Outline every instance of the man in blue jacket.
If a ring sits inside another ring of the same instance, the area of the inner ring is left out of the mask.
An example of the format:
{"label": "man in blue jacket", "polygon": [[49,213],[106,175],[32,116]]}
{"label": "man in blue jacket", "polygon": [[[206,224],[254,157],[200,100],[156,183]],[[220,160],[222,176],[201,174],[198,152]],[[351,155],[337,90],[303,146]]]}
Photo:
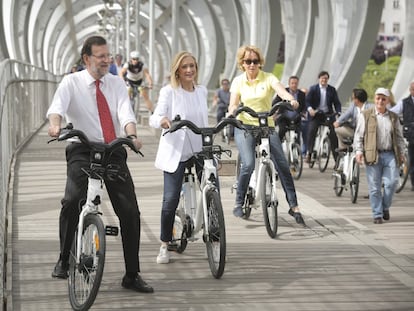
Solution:
{"label": "man in blue jacket", "polygon": [[[315,139],[319,125],[323,124],[325,120],[324,114],[325,115],[333,114],[334,112],[341,113],[341,106],[336,89],[332,86],[328,84],[329,77],[329,73],[325,71],[321,71],[318,76],[319,83],[310,87],[306,97],[306,104],[309,115],[308,134],[308,153],[306,159],[309,163],[312,150],[313,150]],[[330,132],[329,137],[331,144],[331,148],[336,161],[337,155],[338,140],[337,138],[332,124],[330,126]]]}

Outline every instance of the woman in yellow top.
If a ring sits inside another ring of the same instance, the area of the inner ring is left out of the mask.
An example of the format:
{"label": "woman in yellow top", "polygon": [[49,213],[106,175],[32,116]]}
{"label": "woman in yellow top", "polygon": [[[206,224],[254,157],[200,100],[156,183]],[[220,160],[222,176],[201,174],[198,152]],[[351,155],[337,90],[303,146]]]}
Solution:
{"label": "woman in yellow top", "polygon": [[[259,48],[252,46],[241,46],[237,53],[237,58],[238,66],[244,73],[234,78],[230,90],[231,95],[229,109],[229,113],[233,114],[241,102],[246,106],[251,108],[257,112],[265,112],[271,110],[272,100],[275,93],[284,100],[289,100],[295,110],[298,106],[298,103],[273,74],[262,71],[261,68],[264,63],[264,58]],[[255,139],[250,133],[236,128],[234,135],[241,159],[242,164],[238,182],[235,207],[232,213],[237,217],[243,217],[242,207],[255,164]],[[297,223],[305,225],[304,221],[298,207],[297,198],[294,183],[277,132],[273,132],[270,137],[270,147],[271,157],[277,171],[289,205],[289,214],[294,217]],[[247,126],[258,126],[258,121],[246,113],[242,113],[237,117]],[[273,118],[269,118],[269,125],[274,126]]]}

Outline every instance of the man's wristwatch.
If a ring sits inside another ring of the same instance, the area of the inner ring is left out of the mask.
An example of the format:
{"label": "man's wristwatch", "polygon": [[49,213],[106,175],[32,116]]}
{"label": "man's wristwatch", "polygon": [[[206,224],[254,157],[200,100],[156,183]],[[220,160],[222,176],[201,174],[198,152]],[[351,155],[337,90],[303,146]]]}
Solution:
{"label": "man's wristwatch", "polygon": [[133,134],[131,134],[126,137],[132,140],[133,139],[137,139],[137,135]]}

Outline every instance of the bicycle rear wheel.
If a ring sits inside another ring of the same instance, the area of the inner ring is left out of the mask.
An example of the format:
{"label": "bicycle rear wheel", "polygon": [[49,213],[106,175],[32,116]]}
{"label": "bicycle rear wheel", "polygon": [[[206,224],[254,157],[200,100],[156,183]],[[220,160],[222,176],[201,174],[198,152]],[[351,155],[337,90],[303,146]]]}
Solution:
{"label": "bicycle rear wheel", "polygon": [[408,156],[408,151],[406,150],[404,156],[405,154],[405,157],[406,161],[401,164],[399,168],[399,176],[397,186],[395,192],[397,193],[401,192],[407,182],[410,164],[410,160]]}
{"label": "bicycle rear wheel", "polygon": [[276,195],[274,191],[273,183],[277,181],[273,180],[272,171],[269,165],[266,165],[264,173],[261,177],[260,181],[260,199],[263,212],[264,220],[266,228],[268,234],[271,238],[275,238],[277,233],[278,227],[278,213],[277,209],[278,203]]}
{"label": "bicycle rear wheel", "polygon": [[353,171],[352,169],[353,174],[352,174],[350,183],[351,201],[352,203],[356,203],[358,195],[359,188],[359,184],[360,168],[354,157],[352,163]]}
{"label": "bicycle rear wheel", "polygon": [[298,180],[301,176],[303,168],[303,159],[300,145],[296,143],[292,145],[292,151],[291,149],[293,161],[290,165],[291,172],[292,176],[295,180]]}
{"label": "bicycle rear wheel", "polygon": [[322,142],[322,148],[321,152],[318,156],[319,171],[322,173],[326,170],[330,157],[331,149],[330,143],[328,138],[325,137]]}
{"label": "bicycle rear wheel", "polygon": [[69,298],[71,305],[74,310],[88,310],[93,304],[98,292],[101,282],[104,268],[106,244],[106,240],[104,224],[99,216],[94,214],[89,214],[84,218],[84,222],[81,240],[80,264],[76,264],[77,238],[77,229],[75,233],[75,237],[73,242],[69,260],[69,277],[68,281],[69,293]]}
{"label": "bicycle rear wheel", "polygon": [[226,251],[226,239],[224,215],[220,198],[218,192],[214,190],[207,191],[207,217],[205,225],[208,227],[208,236],[205,236],[204,240],[206,245],[208,260],[212,275],[218,280],[224,274]]}

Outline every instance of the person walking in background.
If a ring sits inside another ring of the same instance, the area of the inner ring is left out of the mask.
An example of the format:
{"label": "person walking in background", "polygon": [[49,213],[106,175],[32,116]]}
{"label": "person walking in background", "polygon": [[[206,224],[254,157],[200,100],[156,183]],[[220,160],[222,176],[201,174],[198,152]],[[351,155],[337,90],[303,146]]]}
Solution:
{"label": "person walking in background", "polygon": [[[298,138],[300,137],[301,129],[301,119],[305,116],[306,112],[306,97],[305,93],[298,88],[299,82],[299,78],[296,76],[290,76],[288,82],[288,86],[286,89],[294,98],[299,104],[298,108],[293,111],[287,111],[289,110],[284,111],[276,117],[276,121],[279,128],[279,135],[280,141],[283,141],[287,128],[289,124],[289,119],[298,118],[298,126],[297,130]],[[273,101],[272,105],[282,100],[282,98],[277,95]]]}
{"label": "person walking in background", "polygon": [[[65,118],[67,122],[73,123],[76,129],[83,131],[91,142],[109,143],[118,137],[127,136],[131,138],[136,148],[140,149],[142,145],[141,141],[137,138],[136,127],[136,120],[130,105],[127,92],[121,79],[108,73],[110,58],[109,50],[105,39],[100,36],[92,36],[85,40],[81,53],[81,57],[87,69],[64,77],[57,90],[47,114],[49,121],[48,134],[52,137],[59,137],[62,119]],[[133,183],[126,161],[127,157],[126,149],[122,148],[115,150],[111,156],[112,163],[119,166],[125,174],[125,181],[104,180],[112,205],[120,223],[126,273],[122,280],[122,286],[139,292],[152,293],[153,288],[143,281],[139,274],[140,214]],[[79,218],[79,205],[81,201],[86,199],[88,182],[88,176],[82,170],[89,167],[90,159],[90,152],[89,148],[80,143],[73,142],[66,147],[67,177],[65,193],[63,198],[59,221],[60,253],[59,259],[52,273],[53,278],[67,278],[69,255]],[[111,115],[105,119],[101,119],[102,112],[101,105],[104,105]],[[104,102],[97,100],[104,97]],[[109,126],[109,135],[106,130]]]}
{"label": "person walking in background", "polygon": [[338,140],[338,147],[339,151],[345,151],[347,147],[343,142],[344,139],[348,137],[354,137],[354,134],[357,120],[359,115],[362,111],[373,107],[373,105],[366,102],[368,98],[367,92],[363,89],[359,89],[355,88],[352,92],[352,101],[346,112],[341,115],[333,124]]}
{"label": "person walking in background", "polygon": [[[228,110],[230,99],[230,93],[229,89],[230,87],[230,83],[228,79],[222,79],[221,82],[221,88],[217,89],[214,95],[212,106],[213,104],[213,107],[217,107],[216,117],[217,123],[219,122],[225,117]],[[224,134],[222,130],[223,140],[224,142]]]}
{"label": "person walking in background", "polygon": [[[133,88],[139,89],[145,78],[148,84],[148,88],[151,89],[153,85],[153,81],[148,69],[140,59],[139,51],[134,51],[130,53],[130,61],[126,62],[119,73],[119,76],[126,80],[128,85],[128,90],[131,100],[133,100]],[[141,87],[140,93],[143,97],[147,108],[151,113],[154,110],[153,105],[149,97],[148,90]]]}
{"label": "person walking in background", "polygon": [[397,103],[397,105],[389,109],[394,112],[403,118],[403,136],[407,139],[408,143],[408,156],[410,160],[409,172],[411,181],[411,191],[414,191],[414,81],[412,81],[409,86],[409,91],[410,95]]}
{"label": "person walking in background", "polygon": [[109,72],[114,75],[118,75],[118,72],[117,67],[114,61],[114,57],[112,56],[111,55],[110,60]]}
{"label": "person walking in background", "polygon": [[[356,127],[354,139],[354,145],[356,153],[356,161],[360,164],[365,164],[369,193],[369,198],[372,211],[374,224],[382,224],[383,220],[390,220],[390,210],[398,179],[398,168],[401,162],[404,161],[404,143],[401,126],[398,115],[388,110],[387,106],[390,94],[388,90],[384,88],[378,88],[375,93],[375,107],[364,111],[359,115]],[[382,184],[384,189],[382,194]]]}
{"label": "person walking in background", "polygon": [[[123,57],[121,54],[116,54],[115,57],[115,63],[117,70],[118,75],[120,73],[123,66],[123,61],[122,63]],[[122,78],[124,78],[123,76]]]}
{"label": "person walking in background", "polygon": [[[237,62],[239,69],[244,72],[242,74],[234,78],[230,88],[230,99],[229,114],[233,114],[241,102],[246,106],[251,108],[257,112],[265,112],[270,110],[272,105],[272,99],[275,92],[283,99],[291,101],[293,108],[297,109],[299,104],[272,73],[268,73],[260,70],[264,63],[264,58],[259,48],[255,46],[241,46],[237,52]],[[238,180],[235,205],[233,213],[236,217],[243,217],[242,206],[244,202],[250,179],[255,166],[255,139],[251,133],[235,128],[235,140],[241,160],[241,168]],[[294,217],[297,223],[304,225],[305,223],[298,207],[297,199],[294,182],[277,132],[273,131],[270,136],[270,147],[271,157],[277,171],[289,205],[289,214]],[[258,120],[243,113],[238,115],[238,119],[243,122],[244,126],[253,128],[258,126]],[[269,125],[274,127],[274,123],[273,118],[269,118]]]}
{"label": "person walking in background", "polygon": [[[308,131],[308,144],[307,142],[308,153],[306,158],[306,162],[310,162],[311,154],[313,150],[315,139],[319,125],[323,124],[325,120],[324,114],[341,113],[341,104],[336,89],[332,86],[328,84],[329,77],[329,73],[325,71],[321,71],[318,76],[319,83],[311,86],[306,96],[306,103],[309,114]],[[333,126],[330,124],[330,132],[329,136],[331,147],[335,159],[336,161],[337,155],[336,150],[338,146],[338,141]]]}
{"label": "person walking in background", "polygon": [[[185,129],[163,135],[170,127],[172,120],[179,114],[182,120],[190,120],[199,127],[208,127],[208,107],[207,102],[208,92],[206,87],[198,84],[198,65],[196,59],[191,53],[184,51],[175,55],[171,68],[171,83],[163,87],[160,92],[158,102],[154,113],[150,118],[150,126],[157,128],[163,128],[155,161],[155,167],[163,171],[164,183],[164,189],[161,214],[161,231],[160,236],[161,244],[159,253],[156,259],[157,264],[167,264],[171,260],[168,251],[168,245],[172,240],[172,235],[175,213],[178,205],[185,168],[194,161],[193,154],[202,150],[202,141],[200,135],[194,134],[191,130]],[[198,166],[197,171],[201,171],[201,164],[196,161]]]}

